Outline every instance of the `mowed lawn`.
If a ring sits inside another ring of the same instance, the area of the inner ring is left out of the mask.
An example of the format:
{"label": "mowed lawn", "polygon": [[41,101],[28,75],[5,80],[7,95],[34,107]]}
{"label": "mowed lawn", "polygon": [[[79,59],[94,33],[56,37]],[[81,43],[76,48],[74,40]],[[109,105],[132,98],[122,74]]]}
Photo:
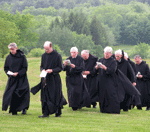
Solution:
{"label": "mowed lawn", "polygon": [[[5,88],[7,81],[7,77],[4,72],[3,68],[4,62],[4,60],[1,60],[0,63],[0,132],[136,132],[134,131],[141,132],[150,132],[150,111],[145,111],[144,107],[143,110],[137,110],[135,107],[134,109],[129,111],[130,112],[125,112],[121,111],[121,114],[104,114],[100,113],[99,106],[97,109],[89,108],[82,108],[81,110],[75,111],[74,111],[66,105],[62,111],[62,117],[58,118],[54,117],[56,115],[52,115],[48,118],[38,118],[39,115],[42,115],[41,108],[40,96],[40,92],[36,95],[31,94],[30,103],[30,107],[28,111],[27,110],[27,115],[21,115],[20,111],[17,116],[13,116],[6,111],[2,111],[2,99]],[[30,88],[34,86],[40,82],[40,76],[39,78],[40,70],[40,58],[29,58],[28,61],[28,79],[30,84]],[[63,93],[66,99],[67,99],[67,95],[65,81],[65,72],[61,72],[62,85]]]}

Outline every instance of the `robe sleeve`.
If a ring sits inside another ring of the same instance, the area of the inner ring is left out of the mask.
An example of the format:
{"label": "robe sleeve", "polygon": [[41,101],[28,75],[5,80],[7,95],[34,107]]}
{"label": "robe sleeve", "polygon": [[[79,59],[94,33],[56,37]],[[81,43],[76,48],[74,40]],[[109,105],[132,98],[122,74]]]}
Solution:
{"label": "robe sleeve", "polygon": [[150,78],[150,72],[149,67],[146,63],[146,69],[145,67],[146,73],[147,74],[143,75],[143,80],[149,80]]}
{"label": "robe sleeve", "polygon": [[43,67],[43,54],[41,58],[41,63],[40,70],[41,72],[44,68]]}
{"label": "robe sleeve", "polygon": [[27,62],[26,58],[27,57],[23,56],[22,68],[18,71],[18,75],[20,76],[24,76],[26,74],[28,65]]}
{"label": "robe sleeve", "polygon": [[[8,58],[8,56],[5,61],[4,68],[5,74],[6,72],[6,75],[9,70],[9,67],[8,60],[9,62]],[[8,74],[7,76],[9,76]]]}
{"label": "robe sleeve", "polygon": [[84,71],[85,67],[84,61],[82,60],[79,66],[76,66],[75,64],[75,68],[71,68],[71,73],[82,73],[80,72]]}
{"label": "robe sleeve", "polygon": [[111,65],[109,66],[111,67],[107,67],[106,72],[105,70],[106,74],[112,74],[116,72],[117,66],[117,62],[115,61],[113,61]]}
{"label": "robe sleeve", "polygon": [[51,69],[53,70],[53,73],[59,73],[63,68],[62,59],[61,55],[58,55],[57,60],[56,59],[57,64],[56,68]]}
{"label": "robe sleeve", "polygon": [[99,58],[96,58],[95,63],[95,64],[92,70],[90,70],[90,73],[93,77],[96,73],[96,70],[95,69],[96,63],[98,59]]}
{"label": "robe sleeve", "polygon": [[129,73],[130,77],[131,80],[129,81],[133,82],[131,83],[136,82],[135,75],[134,71],[131,65],[130,64],[129,62],[127,65],[127,72]]}

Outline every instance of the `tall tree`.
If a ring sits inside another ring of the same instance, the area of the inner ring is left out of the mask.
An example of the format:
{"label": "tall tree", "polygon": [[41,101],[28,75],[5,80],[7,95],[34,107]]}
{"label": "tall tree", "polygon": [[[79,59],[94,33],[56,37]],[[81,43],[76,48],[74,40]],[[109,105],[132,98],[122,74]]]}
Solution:
{"label": "tall tree", "polygon": [[92,21],[91,22],[90,29],[92,37],[93,42],[94,40],[95,45],[101,45],[102,47],[106,47],[104,46],[109,45],[108,39],[106,35],[105,29],[102,27],[101,22],[95,17],[97,16],[93,17]]}

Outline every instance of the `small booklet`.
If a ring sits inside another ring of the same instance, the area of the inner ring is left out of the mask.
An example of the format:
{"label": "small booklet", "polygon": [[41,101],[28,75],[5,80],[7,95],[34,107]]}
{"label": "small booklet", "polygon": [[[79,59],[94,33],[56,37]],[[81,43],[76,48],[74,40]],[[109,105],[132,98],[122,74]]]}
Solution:
{"label": "small booklet", "polygon": [[83,78],[86,79],[87,77],[87,75],[83,75],[82,73]]}
{"label": "small booklet", "polygon": [[14,75],[14,73],[10,71],[8,71],[7,74],[10,75]]}
{"label": "small booklet", "polygon": [[41,75],[40,73],[40,77],[46,77],[47,73],[46,71],[42,70]]}

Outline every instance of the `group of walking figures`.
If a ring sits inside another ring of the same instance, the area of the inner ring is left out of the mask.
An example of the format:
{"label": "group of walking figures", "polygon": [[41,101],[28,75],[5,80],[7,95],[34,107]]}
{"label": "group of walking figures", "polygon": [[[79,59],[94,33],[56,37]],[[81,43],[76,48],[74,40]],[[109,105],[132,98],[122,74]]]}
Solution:
{"label": "group of walking figures", "polygon": [[12,113],[12,115],[17,115],[17,112],[22,111],[22,114],[26,114],[29,107],[30,97],[30,92],[34,95],[41,90],[41,95],[42,115],[38,117],[48,117],[52,114],[55,114],[55,117],[60,117],[62,113],[61,109],[67,104],[67,102],[63,95],[62,90],[62,86],[61,79],[59,74],[62,70],[66,71],[66,82],[68,99],[69,107],[71,107],[73,111],[75,111],[84,107],[92,108],[97,108],[97,102],[99,102],[100,112],[105,113],[111,113],[120,114],[121,108],[123,111],[127,111],[135,106],[136,106],[138,110],[142,110],[142,107],[146,107],[146,111],[150,109],[150,74],[149,67],[144,60],[143,62],[141,58],[138,54],[134,57],[135,63],[129,59],[127,54],[120,50],[115,51],[115,55],[111,53],[113,52],[112,48],[107,46],[104,50],[104,57],[99,59],[96,57],[90,54],[88,50],[83,50],[80,57],[78,54],[78,50],[75,46],[70,49],[71,56],[66,59],[63,64],[61,55],[57,51],[53,49],[51,41],[46,41],[44,44],[45,53],[42,55],[41,62],[40,71],[47,73],[46,76],[41,78],[41,82],[37,85],[29,89],[29,85],[27,77],[27,69],[28,67],[26,58],[22,51],[18,49],[16,43],[10,43],[8,47],[10,49],[10,53],[7,57],[5,61],[4,68],[5,73],[8,75],[8,80],[5,92],[4,91],[2,106],[2,110],[6,111],[9,106],[9,113]]}

